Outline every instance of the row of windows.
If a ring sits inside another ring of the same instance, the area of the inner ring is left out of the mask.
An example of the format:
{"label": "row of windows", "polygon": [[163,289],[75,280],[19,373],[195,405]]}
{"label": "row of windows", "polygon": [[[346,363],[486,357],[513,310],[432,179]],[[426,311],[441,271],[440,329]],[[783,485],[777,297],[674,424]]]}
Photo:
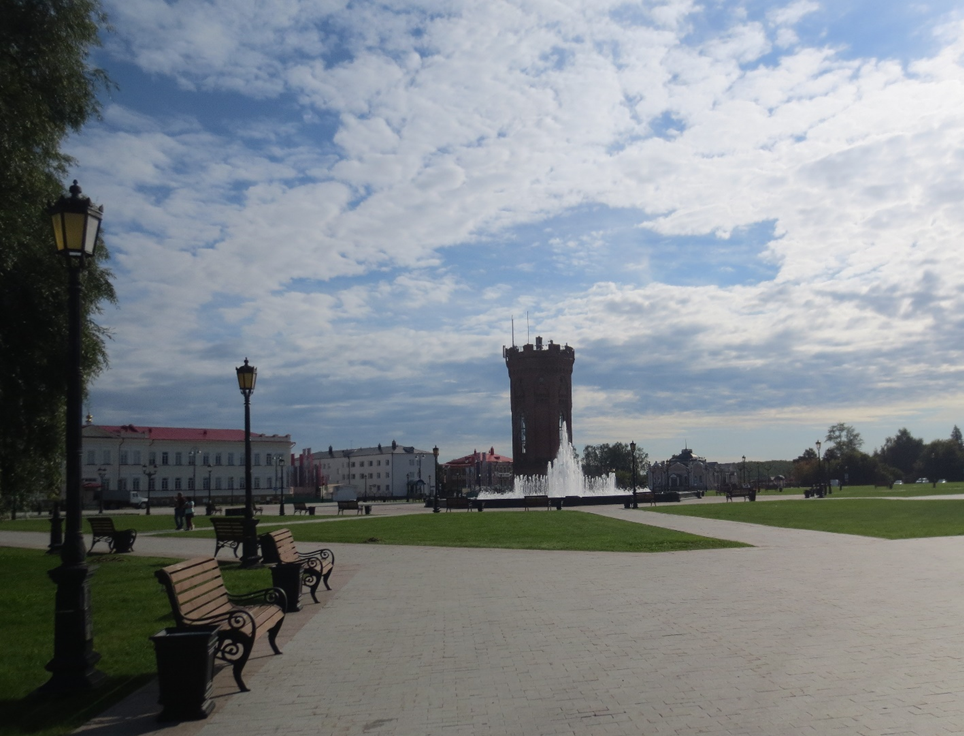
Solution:
{"label": "row of windows", "polygon": [[[166,451],[161,452],[149,451],[148,456],[148,464],[157,466],[160,455],[160,465],[165,466],[171,465],[180,466],[184,464],[184,457],[187,456],[187,465],[191,466],[195,465],[196,453],[191,452],[185,453],[179,451],[171,453]],[[132,464],[137,465],[142,464],[142,454],[140,450],[120,450],[119,455],[119,464],[124,465]],[[212,454],[214,459],[213,465],[218,466],[225,464],[231,466],[235,465],[235,452],[229,452],[225,453],[217,452]],[[265,453],[265,465],[273,465],[284,464],[284,453]],[[86,457],[86,465],[98,465],[96,450],[87,450]],[[104,449],[101,453],[101,464],[108,465],[112,464],[112,453],[110,449]],[[201,456],[201,464],[207,466],[211,465],[212,453],[204,452]],[[252,453],[252,465],[261,466],[261,453]],[[244,453],[238,453],[238,465],[245,465]]]}
{"label": "row of windows", "polygon": [[[163,491],[172,490],[177,491],[186,490],[191,491],[195,490],[194,478],[188,477],[184,483],[180,477],[172,478],[160,478],[159,483],[151,476],[148,486],[151,491],[159,488]],[[219,477],[213,479],[213,490],[235,490],[235,477],[230,477],[223,479]],[[271,489],[275,487],[275,479],[267,476],[264,480],[264,488]],[[203,478],[200,485],[202,490],[211,490],[211,478]],[[262,489],[262,478],[253,475],[253,489]],[[132,490],[136,491],[140,490],[140,478],[131,478]],[[237,488],[245,489],[245,478],[240,476],[237,480]],[[119,486],[121,490],[126,490],[126,479],[120,479]],[[109,484],[106,478],[104,484],[105,489],[109,489]]]}
{"label": "row of windows", "polygon": [[[377,473],[367,473],[369,474],[362,473],[357,475],[357,478],[364,479],[372,479],[376,478],[381,479],[383,474],[379,472]],[[356,474],[351,474],[346,473],[342,474],[342,480],[349,480],[347,479],[356,480]],[[387,471],[385,474],[385,479],[389,479],[390,475]]]}

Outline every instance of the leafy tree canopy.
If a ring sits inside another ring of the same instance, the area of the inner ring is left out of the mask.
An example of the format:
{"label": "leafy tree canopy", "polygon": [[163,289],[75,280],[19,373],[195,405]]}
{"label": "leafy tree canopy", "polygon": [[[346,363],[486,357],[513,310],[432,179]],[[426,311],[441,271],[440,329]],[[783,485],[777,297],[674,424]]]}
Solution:
{"label": "leafy tree canopy", "polygon": [[860,435],[853,426],[842,423],[838,423],[829,427],[826,437],[826,442],[831,445],[830,449],[836,450],[838,456],[848,452],[860,450],[863,444],[863,440]]}
{"label": "leafy tree canopy", "polygon": [[[98,112],[97,92],[108,82],[105,73],[89,64],[90,49],[98,43],[98,29],[105,21],[96,0],[0,0],[0,185],[0,314],[0,415],[0,505],[15,509],[28,495],[58,491],[63,460],[66,335],[66,278],[64,262],[57,257],[45,208],[65,191],[64,179],[71,160],[60,151],[63,140]],[[103,267],[104,250],[85,272],[83,305],[83,372],[86,381],[106,365],[105,334],[92,320],[102,302],[115,300],[109,272]]]}

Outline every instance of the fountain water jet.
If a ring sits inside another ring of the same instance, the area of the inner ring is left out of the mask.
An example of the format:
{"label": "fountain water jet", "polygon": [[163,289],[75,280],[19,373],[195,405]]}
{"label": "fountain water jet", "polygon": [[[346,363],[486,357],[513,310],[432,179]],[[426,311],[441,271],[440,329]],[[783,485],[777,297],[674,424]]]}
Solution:
{"label": "fountain water jet", "polygon": [[556,459],[550,462],[546,475],[522,477],[515,477],[514,490],[504,493],[498,493],[491,491],[484,491],[478,495],[480,500],[502,498],[506,499],[521,498],[532,495],[546,495],[553,497],[577,496],[581,497],[598,496],[613,496],[617,494],[615,475],[611,473],[601,477],[591,478],[584,476],[581,466],[576,457],[575,448],[569,443],[567,429],[563,423],[560,427],[559,449]]}

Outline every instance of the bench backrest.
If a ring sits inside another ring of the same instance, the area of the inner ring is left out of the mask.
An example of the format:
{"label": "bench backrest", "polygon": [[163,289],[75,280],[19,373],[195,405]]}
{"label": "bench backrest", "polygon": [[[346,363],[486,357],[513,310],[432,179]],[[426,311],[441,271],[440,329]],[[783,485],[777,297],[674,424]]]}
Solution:
{"label": "bench backrest", "polygon": [[305,502],[295,502],[294,505],[294,509],[297,510],[307,510],[307,506]]}
{"label": "bench backrest", "polygon": [[358,509],[358,500],[343,500],[337,502],[340,509]]}
{"label": "bench backrest", "polygon": [[549,502],[549,495],[531,495],[524,497],[525,504],[528,506],[531,505],[543,505],[548,506]]}
{"label": "bench backrest", "polygon": [[210,520],[212,525],[219,540],[243,540],[244,534],[244,519],[237,517],[229,517],[219,518],[211,517]]}
{"label": "bench backrest", "polygon": [[285,528],[269,532],[261,537],[263,558],[266,563],[293,563],[299,560],[290,529]]}
{"label": "bench backrest", "polygon": [[88,521],[90,525],[92,532],[95,536],[106,536],[116,533],[116,531],[112,517],[105,517],[99,516],[97,517],[88,517]]}
{"label": "bench backrest", "polygon": [[463,495],[458,497],[448,497],[444,499],[447,508],[468,508],[469,499]]}
{"label": "bench backrest", "polygon": [[199,557],[169,566],[155,572],[157,579],[166,589],[176,623],[179,627],[184,625],[186,621],[193,623],[216,617],[232,607],[228,597],[217,561],[210,557]]}

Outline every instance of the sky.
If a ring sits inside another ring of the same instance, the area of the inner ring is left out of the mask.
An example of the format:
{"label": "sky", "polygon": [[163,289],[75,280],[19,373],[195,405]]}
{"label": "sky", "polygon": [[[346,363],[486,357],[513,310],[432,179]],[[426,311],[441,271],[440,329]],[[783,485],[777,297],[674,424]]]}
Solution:
{"label": "sky", "polygon": [[964,419],[964,250],[964,15],[958,1],[536,0],[461,2],[454,0],[102,0],[111,25],[93,59],[118,85],[103,97],[103,116],[67,142],[83,192],[105,208],[103,231],[119,300],[98,317],[110,331],[110,367],[92,384],[87,408],[99,424],[242,427],[244,405],[233,370],[247,358],[259,371],[251,408],[253,431],[290,434],[298,451],[397,443],[439,449],[442,461],[487,448],[511,455],[509,388],[502,347],[542,338],[575,347],[573,428],[574,445],[637,441],[655,461],[687,447],[710,460],[794,459],[840,421],[856,427],[870,452],[903,427],[927,441],[946,438]]}

